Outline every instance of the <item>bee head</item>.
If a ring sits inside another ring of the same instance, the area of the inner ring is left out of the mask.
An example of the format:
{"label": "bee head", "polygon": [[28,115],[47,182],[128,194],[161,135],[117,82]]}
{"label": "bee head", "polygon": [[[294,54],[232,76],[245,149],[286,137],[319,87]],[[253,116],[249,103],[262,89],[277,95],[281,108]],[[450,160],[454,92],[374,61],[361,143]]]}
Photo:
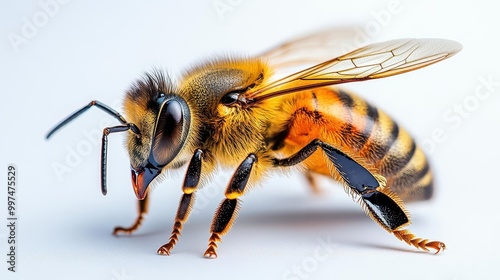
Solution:
{"label": "bee head", "polygon": [[130,155],[132,183],[136,195],[140,200],[145,198],[150,183],[169,165],[176,165],[177,157],[185,145],[187,141],[191,120],[190,110],[185,100],[177,94],[169,78],[160,71],[153,71],[134,83],[127,92],[124,103],[125,110],[129,121],[135,124],[141,132],[141,137],[137,137],[132,133],[128,133],[127,148]]}

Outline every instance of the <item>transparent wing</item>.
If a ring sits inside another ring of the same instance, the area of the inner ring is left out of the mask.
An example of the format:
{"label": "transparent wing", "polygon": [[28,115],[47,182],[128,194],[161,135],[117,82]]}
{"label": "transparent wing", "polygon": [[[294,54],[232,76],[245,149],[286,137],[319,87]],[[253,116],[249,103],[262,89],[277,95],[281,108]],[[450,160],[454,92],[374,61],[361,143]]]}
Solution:
{"label": "transparent wing", "polygon": [[278,70],[295,66],[312,65],[349,52],[361,46],[356,46],[357,42],[356,37],[357,31],[357,27],[352,26],[350,27],[339,27],[331,28],[296,38],[290,41],[284,43],[257,56],[265,60],[270,65]]}
{"label": "transparent wing", "polygon": [[461,45],[455,41],[440,39],[401,39],[372,44],[336,58],[329,60],[257,88],[246,94],[247,99],[257,102],[272,97],[302,90],[323,86],[387,77],[418,69],[450,57],[462,49]]}

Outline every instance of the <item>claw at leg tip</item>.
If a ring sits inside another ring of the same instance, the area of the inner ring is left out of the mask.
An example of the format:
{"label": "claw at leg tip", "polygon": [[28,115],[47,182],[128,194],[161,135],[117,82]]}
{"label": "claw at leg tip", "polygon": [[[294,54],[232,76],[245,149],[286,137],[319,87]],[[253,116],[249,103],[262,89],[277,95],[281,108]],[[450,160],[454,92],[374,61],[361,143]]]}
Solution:
{"label": "claw at leg tip", "polygon": [[444,243],[440,242],[437,249],[436,248],[436,253],[434,254],[437,254],[441,252],[442,251],[446,250],[446,245]]}
{"label": "claw at leg tip", "polygon": [[170,251],[166,248],[162,246],[163,247],[161,247],[157,250],[157,254],[160,255],[166,256],[170,256]]}
{"label": "claw at leg tip", "polygon": [[217,258],[217,254],[214,252],[207,252],[209,251],[205,252],[204,257],[210,259],[215,259]]}
{"label": "claw at leg tip", "polygon": [[130,234],[130,232],[127,232],[125,229],[118,227],[114,229],[112,233],[114,236],[118,237],[120,233],[125,234]]}

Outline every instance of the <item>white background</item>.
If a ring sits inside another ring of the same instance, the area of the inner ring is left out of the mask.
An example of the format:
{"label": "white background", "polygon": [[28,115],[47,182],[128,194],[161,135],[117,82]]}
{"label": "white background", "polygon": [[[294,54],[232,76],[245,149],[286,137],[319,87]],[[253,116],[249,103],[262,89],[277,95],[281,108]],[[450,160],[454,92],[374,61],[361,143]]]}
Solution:
{"label": "white background", "polygon": [[[496,81],[488,90],[480,80],[500,81],[498,29],[498,10],[492,1],[278,1],[214,0],[200,1],[62,1],[47,11],[42,1],[2,1],[0,12],[1,145],[0,156],[0,273],[2,279],[149,279],[153,277],[195,279],[344,279],[348,278],[409,279],[494,279],[497,272],[499,246],[498,241],[498,144],[500,85]],[[297,35],[338,26],[359,26],[358,33],[368,42],[409,37],[432,37],[452,39],[463,44],[464,50],[451,59],[418,71],[386,79],[346,85],[385,110],[409,130],[420,143],[425,143],[435,171],[437,190],[433,201],[407,205],[413,216],[412,229],[417,235],[445,241],[449,249],[440,255],[421,253],[394,238],[369,219],[338,185],[323,180],[321,195],[312,194],[302,177],[295,174],[287,177],[278,174],[246,196],[236,224],[220,245],[218,260],[203,259],[213,212],[222,198],[228,175],[223,173],[200,193],[198,203],[171,257],[156,256],[156,249],[168,240],[179,198],[182,173],[176,174],[156,187],[151,200],[151,210],[143,227],[134,237],[115,238],[110,233],[115,225],[130,225],[136,214],[136,201],[130,184],[129,163],[122,144],[124,135],[110,136],[108,196],[101,196],[99,189],[99,133],[104,126],[117,123],[98,109],[92,109],[48,141],[43,136],[56,122],[95,98],[120,110],[122,94],[132,81],[154,66],[165,68],[175,78],[187,67],[212,56],[230,53],[253,55]],[[18,166],[18,244],[16,273],[7,272],[6,168],[10,162]],[[229,4],[232,9],[218,12],[214,4]],[[57,175],[54,165],[66,166],[68,172]],[[466,105],[463,116],[452,111],[459,105]],[[431,140],[433,133],[442,133],[437,142]],[[328,252],[322,245],[330,243]]]}

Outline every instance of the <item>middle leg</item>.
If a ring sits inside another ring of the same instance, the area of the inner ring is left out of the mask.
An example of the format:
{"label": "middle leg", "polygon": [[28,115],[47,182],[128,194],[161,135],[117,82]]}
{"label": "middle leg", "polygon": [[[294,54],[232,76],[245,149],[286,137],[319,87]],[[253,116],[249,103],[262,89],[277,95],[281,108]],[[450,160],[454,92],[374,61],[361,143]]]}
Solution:
{"label": "middle leg", "polygon": [[233,175],[225,193],[226,198],[222,202],[215,213],[211,228],[211,235],[209,239],[208,247],[204,254],[205,258],[217,258],[216,248],[217,250],[217,242],[221,242],[221,236],[227,233],[231,227],[236,217],[237,210],[239,206],[239,201],[238,199],[244,192],[253,168],[255,162],[257,162],[257,156],[251,153],[239,166]]}

